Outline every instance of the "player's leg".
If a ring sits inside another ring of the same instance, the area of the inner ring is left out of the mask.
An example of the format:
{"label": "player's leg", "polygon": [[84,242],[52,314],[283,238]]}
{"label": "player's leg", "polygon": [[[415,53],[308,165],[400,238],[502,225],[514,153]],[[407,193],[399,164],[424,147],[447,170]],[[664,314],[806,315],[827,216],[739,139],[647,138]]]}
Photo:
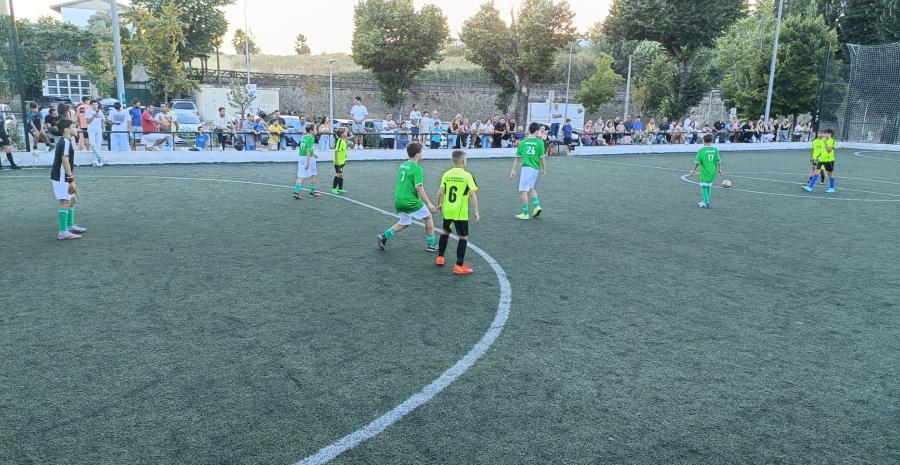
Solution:
{"label": "player's leg", "polygon": [[835,192],[835,185],[834,166],[834,162],[829,162],[826,164],[826,168],[829,179],[829,187],[826,191],[826,193],[831,193]]}
{"label": "player's leg", "polygon": [[316,191],[316,174],[317,176],[316,161],[311,159],[309,170],[308,168],[307,172],[310,182],[310,196],[317,197],[321,196],[321,193]]}
{"label": "player's leg", "polygon": [[419,211],[419,215],[423,215],[423,210],[428,215],[421,219],[424,223],[426,232],[426,251],[433,252],[438,252],[437,243],[437,239],[435,235],[434,221],[432,216],[426,207],[424,207]]}
{"label": "player's leg", "polygon": [[529,193],[532,203],[532,216],[537,217],[542,213],[542,209],[539,197],[538,192],[532,187]]}
{"label": "player's leg", "polygon": [[438,266],[444,266],[444,256],[448,245],[449,237],[453,223],[453,220],[444,219],[443,222],[442,234],[439,238],[438,245],[438,256],[436,262]]}
{"label": "player's leg", "polygon": [[67,223],[67,227],[68,231],[77,234],[84,234],[88,230],[75,222],[75,206],[77,202],[77,199],[75,195],[71,195],[69,202],[68,214]]}
{"label": "player's leg", "polygon": [[522,219],[529,219],[529,211],[528,196],[528,192],[520,190],[519,195],[520,193],[521,213],[515,217]]}
{"label": "player's leg", "polygon": [[711,192],[713,181],[709,181],[711,182],[701,184],[701,188],[704,205],[708,208],[710,205],[710,200]]}
{"label": "player's leg", "polygon": [[378,247],[383,250],[384,250],[387,241],[403,230],[412,223],[412,218],[410,214],[401,212],[400,215],[399,221],[382,233],[378,235]]}
{"label": "player's leg", "polygon": [[344,166],[346,165],[341,165],[341,170],[339,174],[338,175],[338,189],[340,193],[346,193],[346,191],[344,188],[344,180],[345,176],[344,171]]}
{"label": "player's leg", "polygon": [[824,177],[824,173],[823,168],[824,164],[822,162],[818,162],[816,170],[812,178],[807,185],[801,186],[803,190],[808,192],[812,192],[815,185],[818,180],[820,175]]}
{"label": "player's leg", "polygon": [[458,235],[457,256],[456,264],[454,268],[454,274],[463,275],[471,274],[475,271],[466,265],[465,264],[465,256],[467,248],[468,230],[468,221],[456,221]]}
{"label": "player's leg", "polygon": [[16,170],[21,169],[15,162],[12,153],[13,149],[11,144],[5,143],[2,146],[3,150],[10,165],[11,169]]}

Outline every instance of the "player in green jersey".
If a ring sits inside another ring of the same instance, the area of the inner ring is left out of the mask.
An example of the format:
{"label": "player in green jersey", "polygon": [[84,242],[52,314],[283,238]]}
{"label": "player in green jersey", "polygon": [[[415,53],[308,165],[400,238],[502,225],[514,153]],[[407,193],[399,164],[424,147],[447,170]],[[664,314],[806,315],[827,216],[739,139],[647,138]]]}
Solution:
{"label": "player in green jersey", "polygon": [[331,191],[332,194],[342,194],[347,192],[344,189],[344,168],[346,163],[348,147],[348,142],[349,138],[347,129],[342,127],[338,129],[336,133],[337,137],[335,144],[334,157],[333,162],[335,174]]}
{"label": "player in green jersey", "polygon": [[317,156],[314,151],[315,143],[316,125],[308,125],[306,128],[306,133],[301,139],[298,150],[298,164],[297,177],[294,189],[294,193],[293,197],[298,200],[302,200],[300,194],[303,181],[309,178],[310,186],[309,191],[311,197],[318,197],[322,194],[316,191],[316,183],[317,165],[316,167]]}
{"label": "player in green jersey", "polygon": [[515,178],[517,169],[520,162],[522,163],[519,185],[519,189],[522,206],[522,212],[515,217],[524,221],[530,219],[528,200],[530,195],[533,205],[531,216],[537,217],[541,214],[542,210],[538,194],[535,187],[539,174],[546,175],[544,136],[544,127],[538,123],[530,123],[529,128],[529,136],[519,142],[510,177]]}
{"label": "player in green jersey", "polygon": [[718,149],[712,145],[715,137],[711,134],[706,134],[703,138],[704,146],[698,152],[695,158],[690,174],[693,175],[700,167],[700,181],[699,183],[702,195],[702,201],[698,203],[698,207],[703,208],[710,208],[710,193],[717,174],[724,174]]}
{"label": "player in green jersey", "polygon": [[835,161],[835,141],[833,137],[833,132],[830,128],[823,132],[823,136],[821,150],[817,159],[816,168],[816,172],[810,180],[808,185],[801,186],[802,189],[808,192],[812,192],[816,179],[820,176],[824,178],[826,171],[829,178],[829,187],[825,193],[835,193],[834,165]]}
{"label": "player in green jersey", "polygon": [[437,252],[436,239],[434,232],[434,223],[431,213],[435,212],[436,208],[430,201],[423,186],[424,182],[424,172],[419,163],[423,157],[423,147],[421,143],[412,142],[406,148],[409,159],[398,168],[396,176],[396,185],[394,199],[396,209],[399,214],[399,221],[383,233],[378,235],[378,247],[384,251],[387,240],[410,225],[415,220],[424,221],[427,237],[426,251]]}
{"label": "player in green jersey", "polygon": [[443,174],[437,199],[438,209],[442,210],[443,220],[443,230],[439,240],[439,248],[436,263],[439,267],[444,265],[444,257],[452,227],[455,226],[458,237],[457,258],[453,273],[460,275],[470,274],[475,271],[463,263],[467,247],[467,242],[469,231],[469,199],[471,198],[476,223],[480,221],[480,216],[476,194],[478,187],[473,176],[465,170],[467,162],[466,152],[462,150],[453,150],[452,157],[454,167]]}

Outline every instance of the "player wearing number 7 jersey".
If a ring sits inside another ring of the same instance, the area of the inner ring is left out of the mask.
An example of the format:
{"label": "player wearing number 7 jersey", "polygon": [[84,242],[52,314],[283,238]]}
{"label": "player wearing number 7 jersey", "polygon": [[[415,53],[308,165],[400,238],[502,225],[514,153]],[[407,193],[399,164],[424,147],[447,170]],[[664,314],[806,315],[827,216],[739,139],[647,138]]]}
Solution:
{"label": "player wearing number 7 jersey", "polygon": [[409,160],[405,162],[398,168],[396,176],[396,186],[394,199],[395,207],[399,214],[399,221],[383,233],[378,235],[378,247],[383,250],[388,240],[411,224],[415,220],[423,221],[426,229],[427,239],[426,251],[437,252],[436,242],[433,219],[431,213],[437,210],[429,199],[424,189],[424,172],[419,163],[423,156],[423,147],[421,143],[412,142],[406,148]]}
{"label": "player wearing number 7 jersey", "polygon": [[[544,127],[537,123],[530,123],[529,128],[529,136],[520,142],[517,151],[517,155],[513,163],[510,177],[515,178],[517,168],[521,160],[522,165],[519,183],[519,189],[522,206],[522,212],[515,217],[522,220],[528,220],[531,216],[538,217],[542,210],[539,198],[535,187],[539,174],[546,174],[544,139]],[[533,208],[529,216],[528,196],[532,198]]]}
{"label": "player wearing number 7 jersey", "polygon": [[710,197],[711,189],[715,181],[716,173],[724,174],[718,149],[712,145],[714,139],[712,134],[706,134],[703,138],[704,146],[698,152],[694,160],[690,174],[693,175],[699,166],[700,170],[700,180],[699,184],[702,196],[702,201],[698,203],[698,207],[703,208],[710,208]]}
{"label": "player wearing number 7 jersey", "polygon": [[458,237],[457,258],[453,273],[459,275],[467,275],[475,271],[463,263],[467,247],[467,242],[469,231],[469,199],[471,198],[476,222],[480,221],[480,216],[476,194],[478,187],[473,176],[465,170],[466,164],[466,153],[462,150],[453,150],[452,157],[454,167],[443,174],[437,200],[438,207],[443,213],[443,230],[439,240],[439,249],[436,263],[439,267],[444,265],[444,257],[452,227],[455,226]]}

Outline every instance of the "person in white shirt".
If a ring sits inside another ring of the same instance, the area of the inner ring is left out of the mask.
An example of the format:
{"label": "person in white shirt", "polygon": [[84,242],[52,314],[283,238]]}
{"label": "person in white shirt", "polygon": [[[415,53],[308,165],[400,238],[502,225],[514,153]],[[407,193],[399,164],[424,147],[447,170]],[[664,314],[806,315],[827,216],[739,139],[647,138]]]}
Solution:
{"label": "person in white shirt", "polygon": [[413,140],[416,140],[422,126],[422,113],[417,109],[417,104],[413,104],[412,109],[409,116],[410,122],[410,131],[413,136]]}
{"label": "person in white shirt", "polygon": [[494,124],[491,119],[486,119],[485,122],[480,125],[479,132],[481,140],[481,148],[491,148],[492,143],[492,139],[494,131]]}
{"label": "person in white shirt", "polygon": [[550,119],[551,123],[550,134],[554,139],[558,138],[559,133],[563,120],[563,112],[560,110],[558,102],[554,102],[551,111]]}
{"label": "person in white shirt", "polygon": [[430,111],[425,111],[423,116],[421,119],[420,133],[423,134],[421,140],[424,144],[424,142],[430,140],[430,134],[433,128],[434,124],[434,120],[431,115]]}
{"label": "person in white shirt", "polygon": [[365,105],[363,105],[361,97],[357,96],[355,99],[355,103],[350,112],[350,115],[353,121],[353,125],[352,130],[355,137],[355,146],[359,148],[363,148],[363,142],[365,131],[364,122],[369,113]]}
{"label": "person in white shirt", "polygon": [[113,110],[109,112],[108,118],[112,125],[110,137],[110,147],[113,152],[130,150],[129,136],[131,132],[131,116],[128,111],[123,109],[121,103],[115,102]]}
{"label": "person in white shirt", "polygon": [[214,127],[214,131],[217,135],[217,142],[224,151],[228,141],[229,134],[233,134],[234,130],[234,126],[229,120],[226,114],[226,109],[223,107],[219,107],[217,115],[214,116],[211,121]]}
{"label": "person in white shirt", "polygon": [[693,144],[696,142],[697,132],[696,113],[692,112],[690,116],[684,120],[683,125],[685,144]]}
{"label": "person in white shirt", "polygon": [[100,152],[102,148],[103,138],[103,130],[104,114],[99,108],[99,103],[95,100],[91,102],[91,107],[85,111],[85,116],[88,126],[87,125],[88,138],[93,142],[90,147],[95,156],[94,166],[103,166],[104,160]]}
{"label": "person in white shirt", "polygon": [[382,136],[382,147],[388,149],[395,149],[395,141],[397,129],[397,124],[393,119],[391,114],[387,114],[385,120],[383,121]]}

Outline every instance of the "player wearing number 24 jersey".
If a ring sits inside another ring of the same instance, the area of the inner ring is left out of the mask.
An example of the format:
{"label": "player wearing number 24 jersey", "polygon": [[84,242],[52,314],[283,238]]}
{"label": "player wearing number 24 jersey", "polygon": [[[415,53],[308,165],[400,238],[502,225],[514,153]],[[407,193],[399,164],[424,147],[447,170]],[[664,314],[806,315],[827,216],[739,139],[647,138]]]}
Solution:
{"label": "player wearing number 24 jersey", "polygon": [[438,207],[443,213],[443,228],[439,241],[438,257],[436,262],[438,266],[444,266],[444,256],[448,243],[451,230],[455,226],[458,237],[457,258],[453,274],[464,275],[470,274],[475,271],[464,264],[464,260],[469,232],[469,204],[471,200],[476,222],[480,221],[480,216],[476,194],[478,187],[473,176],[465,170],[467,160],[465,150],[453,150],[452,157],[454,167],[443,174],[438,195]]}
{"label": "player wearing number 24 jersey", "polygon": [[[538,217],[542,211],[540,201],[535,187],[539,174],[546,174],[544,138],[544,127],[537,123],[530,123],[529,128],[529,136],[521,141],[518,146],[517,155],[514,160],[510,177],[514,179],[518,165],[521,161],[522,165],[519,184],[519,189],[523,212],[515,217],[522,220],[527,220],[531,217]],[[533,208],[529,216],[528,196],[532,198]]]}

